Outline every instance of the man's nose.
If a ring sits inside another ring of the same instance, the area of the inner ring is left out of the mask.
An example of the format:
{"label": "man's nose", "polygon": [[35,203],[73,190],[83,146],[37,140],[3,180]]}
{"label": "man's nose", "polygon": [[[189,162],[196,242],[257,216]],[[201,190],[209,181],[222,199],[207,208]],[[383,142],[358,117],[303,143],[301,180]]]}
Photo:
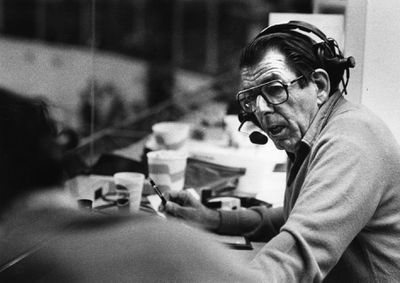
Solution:
{"label": "man's nose", "polygon": [[268,103],[260,94],[256,99],[257,99],[256,102],[257,110],[261,112],[273,113],[275,110],[273,105]]}

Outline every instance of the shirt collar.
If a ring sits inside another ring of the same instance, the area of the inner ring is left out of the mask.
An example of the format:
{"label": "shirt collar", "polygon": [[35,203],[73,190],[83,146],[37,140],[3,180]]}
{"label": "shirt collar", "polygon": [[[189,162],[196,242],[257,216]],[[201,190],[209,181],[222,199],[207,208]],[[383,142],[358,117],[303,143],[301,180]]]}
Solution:
{"label": "shirt collar", "polygon": [[329,98],[320,108],[303,138],[301,142],[309,146],[307,147],[312,147],[313,143],[314,143],[316,138],[326,124],[328,119],[336,105],[338,101],[344,99],[340,91],[337,91],[331,96]]}

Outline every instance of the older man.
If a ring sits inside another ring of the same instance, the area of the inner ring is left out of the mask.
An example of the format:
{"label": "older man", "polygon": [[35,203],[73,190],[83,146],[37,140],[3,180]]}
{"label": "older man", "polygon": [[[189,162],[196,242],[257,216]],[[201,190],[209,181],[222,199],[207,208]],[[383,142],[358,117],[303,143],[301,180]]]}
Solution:
{"label": "older man", "polygon": [[[254,207],[248,210],[230,211],[216,211],[205,208],[184,192],[172,192],[167,195],[170,201],[164,206],[167,212],[199,223],[205,228],[228,234],[244,234],[253,239],[269,241],[251,263],[264,274],[266,282],[321,282],[396,282],[400,280],[400,213],[400,149],[393,136],[384,123],[363,106],[352,104],[344,98],[350,67],[354,67],[354,60],[343,56],[334,40],[329,39],[314,26],[301,22],[290,22],[286,24],[272,26],[262,31],[245,49],[240,61],[242,89],[237,96],[245,119],[253,121],[265,132],[278,148],[286,151],[289,159],[284,204],[283,208]],[[321,42],[317,42],[310,36],[317,36]]]}

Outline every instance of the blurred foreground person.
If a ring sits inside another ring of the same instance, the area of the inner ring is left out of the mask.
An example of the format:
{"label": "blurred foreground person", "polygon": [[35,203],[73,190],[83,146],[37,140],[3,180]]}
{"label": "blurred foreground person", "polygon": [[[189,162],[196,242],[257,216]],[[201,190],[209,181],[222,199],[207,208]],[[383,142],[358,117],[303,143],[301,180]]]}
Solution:
{"label": "blurred foreground person", "polygon": [[46,106],[43,102],[22,97],[0,88],[0,217],[0,282],[214,282],[257,282],[256,273],[252,273],[243,267],[243,262],[221,246],[210,240],[206,235],[186,226],[151,216],[138,215],[130,216],[112,216],[75,208],[76,201],[72,200],[66,192],[61,189],[62,177],[59,148],[54,125],[47,112]]}
{"label": "blurred foreground person", "polygon": [[[274,142],[276,148],[287,151],[288,163],[284,206],[270,209],[263,207],[232,211],[216,211],[206,208],[185,192],[170,192],[165,210],[172,214],[198,223],[206,228],[228,234],[244,234],[254,240],[268,241],[251,264],[263,273],[265,282],[400,282],[400,148],[387,126],[370,111],[345,99],[346,88],[349,77],[349,68],[355,67],[353,57],[345,58],[334,40],[327,37],[316,27],[304,22],[291,22],[265,28],[244,50],[240,64],[242,89],[236,96],[241,109],[241,121],[252,121]],[[265,142],[269,138],[258,132],[257,142]]]}

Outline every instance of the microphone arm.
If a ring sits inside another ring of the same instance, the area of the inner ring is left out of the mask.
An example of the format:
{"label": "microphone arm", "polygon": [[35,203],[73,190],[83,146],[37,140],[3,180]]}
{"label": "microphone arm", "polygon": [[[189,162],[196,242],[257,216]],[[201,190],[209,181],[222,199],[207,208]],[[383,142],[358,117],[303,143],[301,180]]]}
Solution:
{"label": "microphone arm", "polygon": [[[268,137],[264,134],[258,131],[253,131],[249,136],[250,141],[254,144],[262,145],[267,143],[268,141]],[[246,122],[252,120],[242,120],[240,125],[238,129],[239,133],[241,130],[241,129]]]}

